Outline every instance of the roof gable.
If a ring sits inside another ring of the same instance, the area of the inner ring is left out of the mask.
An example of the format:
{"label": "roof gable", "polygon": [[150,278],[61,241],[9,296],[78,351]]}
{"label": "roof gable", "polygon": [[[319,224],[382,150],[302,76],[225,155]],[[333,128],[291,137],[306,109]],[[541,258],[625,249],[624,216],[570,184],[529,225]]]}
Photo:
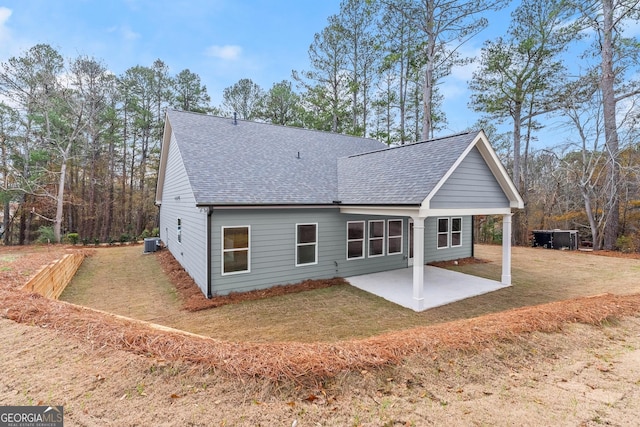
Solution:
{"label": "roof gable", "polygon": [[483,130],[476,133],[472,141],[455,162],[444,175],[438,184],[430,191],[428,196],[422,203],[422,208],[430,208],[431,201],[441,188],[458,168],[468,155],[474,148],[478,150],[486,165],[494,176],[507,200],[509,208],[524,209],[524,202],[508,174],[488,140]]}
{"label": "roof gable", "polygon": [[481,208],[501,208],[509,206],[509,202],[500,185],[475,145],[463,159],[451,175],[444,180],[443,184],[430,199],[429,207],[435,209],[458,209]]}
{"label": "roof gable", "polygon": [[239,120],[235,123],[231,119],[172,110],[167,112],[167,125],[175,137],[175,142],[179,147],[197,204],[204,205],[325,204],[331,204],[337,197],[337,158],[384,148],[384,144],[374,140],[324,132]]}
{"label": "roof gable", "polygon": [[412,205],[427,209],[431,209],[430,202],[447,181],[461,165],[472,150],[476,149],[495,180],[488,190],[502,192],[503,197],[496,195],[495,200],[502,200],[507,207],[522,208],[523,203],[508,175],[487,140],[484,131],[464,133],[447,137],[406,145],[340,159],[338,169],[340,202],[349,205]]}
{"label": "roof gable", "polygon": [[466,133],[444,138],[390,148],[382,151],[349,157],[339,160],[339,197],[343,204],[400,205],[420,205],[441,180],[473,140],[474,134]]}

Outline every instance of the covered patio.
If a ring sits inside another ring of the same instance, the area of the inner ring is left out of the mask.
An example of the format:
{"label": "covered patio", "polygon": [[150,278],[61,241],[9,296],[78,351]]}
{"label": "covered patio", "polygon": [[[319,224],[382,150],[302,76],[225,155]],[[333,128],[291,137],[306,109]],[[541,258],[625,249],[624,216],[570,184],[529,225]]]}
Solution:
{"label": "covered patio", "polygon": [[[479,131],[409,145],[402,149],[391,149],[338,159],[340,213],[355,215],[375,215],[383,217],[408,217],[412,229],[407,236],[409,241],[408,268],[405,269],[348,278],[353,285],[419,312],[429,308],[499,289],[511,285],[511,247],[513,210],[524,208],[524,202],[483,132]],[[454,246],[470,248],[472,257],[473,235],[462,236],[462,218],[479,215],[502,215],[502,270],[501,281],[497,282],[425,266],[428,262],[456,259],[444,254],[427,254],[427,249],[448,250]],[[455,246],[450,235],[449,218],[460,218]],[[425,232],[425,221],[430,218],[443,220],[442,232],[437,224]],[[435,234],[438,240],[425,249],[425,240]]]}
{"label": "covered patio", "polygon": [[402,306],[417,311],[421,311],[491,292],[510,286],[500,282],[431,266],[423,266],[423,304],[417,308],[413,297],[414,285],[413,267],[351,277],[345,278],[351,285]]}

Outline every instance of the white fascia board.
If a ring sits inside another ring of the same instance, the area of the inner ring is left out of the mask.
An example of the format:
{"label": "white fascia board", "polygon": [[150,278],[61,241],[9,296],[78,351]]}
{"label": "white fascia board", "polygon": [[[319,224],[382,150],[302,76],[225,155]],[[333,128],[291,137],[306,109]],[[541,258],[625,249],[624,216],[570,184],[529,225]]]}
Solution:
{"label": "white fascia board", "polygon": [[520,209],[524,209],[524,202],[508,174],[487,139],[484,131],[480,131],[475,139],[469,145],[429,194],[423,201],[421,205],[421,210],[429,211],[430,203],[431,200],[458,167],[472,149],[477,146],[480,153],[504,192],[510,202],[510,208]]}
{"label": "white fascia board", "polygon": [[442,217],[457,216],[492,215],[503,215],[512,213],[511,208],[467,208],[463,209],[428,209],[420,210],[420,216],[429,217],[440,216]]}
{"label": "white fascia board", "polygon": [[340,212],[346,214],[368,215],[391,216],[398,216],[409,217],[418,215],[420,208],[417,206],[413,207],[403,206],[340,206]]}
{"label": "white fascia board", "polygon": [[420,217],[424,218],[438,216],[460,216],[483,215],[500,215],[511,214],[511,208],[475,208],[453,209],[426,209],[417,207],[369,206],[342,206],[339,211],[345,214],[368,215],[391,216],[416,217]]}
{"label": "white fascia board", "polygon": [[155,202],[156,205],[162,205],[162,194],[164,185],[166,170],[168,159],[169,147],[172,133],[172,129],[168,118],[168,114],[165,113],[165,124],[163,133],[160,162],[159,166],[157,183],[156,187]]}
{"label": "white fascia board", "polygon": [[493,149],[487,139],[483,131],[479,133],[480,138],[473,143],[478,146],[480,153],[491,170],[503,190],[510,201],[510,208],[524,209],[524,202],[510,177]]}

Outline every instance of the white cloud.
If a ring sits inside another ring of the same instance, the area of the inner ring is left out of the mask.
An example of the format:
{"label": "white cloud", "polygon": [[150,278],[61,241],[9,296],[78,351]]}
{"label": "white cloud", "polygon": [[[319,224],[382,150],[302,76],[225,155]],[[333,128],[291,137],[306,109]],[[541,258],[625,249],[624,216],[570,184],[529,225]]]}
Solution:
{"label": "white cloud", "polygon": [[465,65],[453,67],[451,74],[453,78],[464,81],[469,81],[472,77],[474,72],[478,69],[479,65],[479,60],[481,56],[482,51],[480,47],[469,47],[463,46],[459,51],[463,58],[474,58],[475,60]]}
{"label": "white cloud", "polygon": [[5,7],[0,7],[0,42],[4,42],[10,38],[10,32],[9,28],[7,28],[6,24],[12,14],[12,10]]}
{"label": "white cloud", "polygon": [[132,30],[129,26],[123,25],[125,26],[117,26],[111,27],[106,31],[119,34],[124,40],[129,41],[133,41],[139,39],[141,35]]}
{"label": "white cloud", "polygon": [[225,46],[212,45],[205,50],[205,55],[225,60],[238,60],[242,52],[242,47],[235,45],[223,45]]}
{"label": "white cloud", "polygon": [[[449,100],[453,100],[461,98],[465,99],[469,98],[468,83],[472,78],[474,73],[480,65],[478,59],[465,65],[453,67],[450,75],[443,78],[439,88],[440,93],[444,96],[445,102]],[[461,56],[468,58],[479,58],[481,53],[481,49],[463,49],[461,51]]]}
{"label": "white cloud", "polygon": [[141,35],[140,34],[135,32],[130,28],[127,26],[123,26],[125,27],[121,27],[120,32],[124,39],[131,41],[135,40],[141,37]]}

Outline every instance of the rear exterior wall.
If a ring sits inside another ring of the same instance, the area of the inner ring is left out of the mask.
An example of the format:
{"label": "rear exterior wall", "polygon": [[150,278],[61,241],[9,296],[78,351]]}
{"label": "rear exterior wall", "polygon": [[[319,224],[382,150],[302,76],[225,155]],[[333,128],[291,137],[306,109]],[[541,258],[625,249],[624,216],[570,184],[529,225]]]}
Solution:
{"label": "rear exterior wall", "polygon": [[[337,207],[324,208],[240,209],[214,209],[211,218],[211,237],[212,295],[218,295],[267,288],[272,286],[297,283],[309,279],[324,279],[336,277],[347,277],[407,267],[409,250],[408,227],[408,218],[342,214]],[[365,233],[371,220],[385,220],[385,226],[388,219],[402,219],[402,253],[387,255],[387,226],[385,232],[384,256],[368,257],[368,242],[366,238],[364,244],[364,258],[347,260],[347,221],[365,221]],[[249,226],[250,238],[250,270],[246,272],[223,275],[222,227],[238,227]],[[471,217],[463,217],[462,247],[437,249],[436,217],[425,220],[425,262],[471,257]],[[308,265],[296,266],[296,224],[317,224],[317,263]]]}

